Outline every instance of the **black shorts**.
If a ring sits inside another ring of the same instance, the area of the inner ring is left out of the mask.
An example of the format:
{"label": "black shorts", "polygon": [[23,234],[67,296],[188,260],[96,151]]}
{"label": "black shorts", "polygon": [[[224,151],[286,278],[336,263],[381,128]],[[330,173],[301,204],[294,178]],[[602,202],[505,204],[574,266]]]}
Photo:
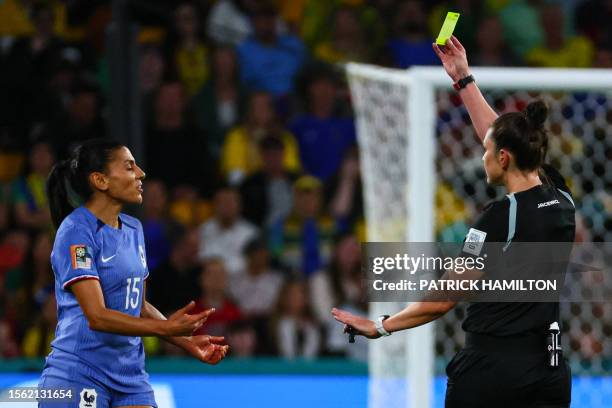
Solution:
{"label": "black shorts", "polygon": [[488,351],[467,348],[460,351],[449,363],[446,370],[448,378],[445,404],[445,408],[488,408],[492,407],[523,408],[564,408],[570,406],[571,396],[571,370],[564,358],[559,367],[553,368],[547,366],[547,351],[539,353],[528,352],[524,353]]}

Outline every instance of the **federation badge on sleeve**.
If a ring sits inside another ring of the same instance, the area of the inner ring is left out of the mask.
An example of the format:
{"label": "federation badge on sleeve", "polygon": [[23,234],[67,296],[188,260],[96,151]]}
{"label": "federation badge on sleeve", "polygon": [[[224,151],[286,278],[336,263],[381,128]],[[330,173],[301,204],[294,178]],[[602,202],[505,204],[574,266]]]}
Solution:
{"label": "federation badge on sleeve", "polygon": [[479,256],[486,238],[487,233],[483,231],[474,228],[470,228],[468,233],[464,244],[463,251],[469,253],[473,255]]}
{"label": "federation badge on sleeve", "polygon": [[72,264],[73,269],[92,269],[92,260],[91,256],[88,252],[87,245],[71,245],[70,249]]}

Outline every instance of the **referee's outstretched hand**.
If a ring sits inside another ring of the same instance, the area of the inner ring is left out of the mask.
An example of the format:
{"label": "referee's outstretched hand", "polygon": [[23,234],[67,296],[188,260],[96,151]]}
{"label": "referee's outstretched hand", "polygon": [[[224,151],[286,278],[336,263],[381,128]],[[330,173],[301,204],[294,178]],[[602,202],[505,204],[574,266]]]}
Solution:
{"label": "referee's outstretched hand", "polygon": [[434,51],[441,61],[447,73],[451,78],[455,82],[470,75],[470,73],[466,51],[458,39],[454,35],[451,38],[447,40],[446,45],[440,46],[435,43],[432,44]]}
{"label": "referee's outstretched hand", "polygon": [[371,339],[375,339],[381,336],[377,331],[373,321],[359,316],[354,315],[349,312],[341,310],[333,307],[332,312],[334,319],[344,324],[344,333],[348,333],[349,329],[349,326],[353,328],[357,335],[361,335]]}
{"label": "referee's outstretched hand", "polygon": [[191,315],[189,313],[196,304],[193,300],[184,307],[178,310],[170,316],[166,322],[165,332],[164,336],[190,336],[193,332],[201,327],[207,319],[210,314],[214,312],[215,308],[207,309],[200,313]]}

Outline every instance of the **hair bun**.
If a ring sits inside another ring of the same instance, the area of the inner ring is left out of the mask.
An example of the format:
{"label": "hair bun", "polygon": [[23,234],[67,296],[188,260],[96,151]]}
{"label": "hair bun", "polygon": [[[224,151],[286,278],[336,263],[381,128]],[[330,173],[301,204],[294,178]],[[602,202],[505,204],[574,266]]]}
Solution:
{"label": "hair bun", "polygon": [[546,104],[541,100],[536,100],[528,104],[524,112],[527,118],[530,125],[533,129],[538,129],[542,127],[547,118],[548,114],[548,108]]}

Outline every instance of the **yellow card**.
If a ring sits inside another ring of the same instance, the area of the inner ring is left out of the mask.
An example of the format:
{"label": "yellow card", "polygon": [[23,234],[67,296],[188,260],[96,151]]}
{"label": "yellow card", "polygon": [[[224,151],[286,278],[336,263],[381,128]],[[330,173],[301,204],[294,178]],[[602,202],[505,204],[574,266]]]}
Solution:
{"label": "yellow card", "polygon": [[436,44],[441,45],[445,45],[447,40],[451,37],[460,15],[459,13],[452,12],[448,12],[439,34],[436,40]]}

